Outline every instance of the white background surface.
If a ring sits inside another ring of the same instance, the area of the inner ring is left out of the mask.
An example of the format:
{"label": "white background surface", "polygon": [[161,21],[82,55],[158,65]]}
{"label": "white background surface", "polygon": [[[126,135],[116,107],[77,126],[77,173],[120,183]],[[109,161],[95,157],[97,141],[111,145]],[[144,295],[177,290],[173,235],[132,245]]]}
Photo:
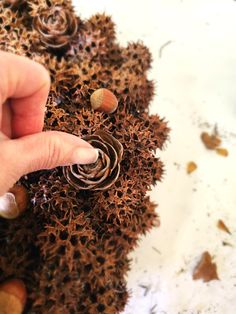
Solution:
{"label": "white background surface", "polygon": [[[157,95],[152,105],[151,111],[167,118],[172,129],[170,142],[160,155],[166,166],[165,180],[152,193],[152,198],[159,203],[158,211],[161,217],[161,227],[153,231],[140,241],[140,246],[132,255],[132,268],[128,278],[128,286],[131,291],[131,297],[124,314],[190,314],[207,313],[232,314],[236,313],[236,252],[235,248],[236,232],[236,60],[236,0],[147,0],[143,1],[133,0],[75,0],[76,8],[84,19],[97,12],[105,12],[111,15],[117,26],[118,41],[125,44],[129,41],[142,40],[150,49],[154,57],[153,68],[149,76],[157,82]],[[202,253],[207,250],[212,254],[217,265],[220,281],[213,281],[208,284],[192,280],[192,271]],[[205,149],[200,140],[201,131],[212,131],[216,124],[223,141],[223,146],[229,150],[229,157],[225,158]],[[231,236],[219,230],[216,225],[218,219],[223,219],[233,234]],[[194,160],[197,164],[199,169],[190,175],[186,174],[186,162]],[[160,57],[160,47],[168,41],[172,42],[164,48]],[[232,246],[223,246],[222,241],[228,241]],[[144,289],[141,285],[147,285],[149,289]],[[158,248],[160,254],[152,248]]]}

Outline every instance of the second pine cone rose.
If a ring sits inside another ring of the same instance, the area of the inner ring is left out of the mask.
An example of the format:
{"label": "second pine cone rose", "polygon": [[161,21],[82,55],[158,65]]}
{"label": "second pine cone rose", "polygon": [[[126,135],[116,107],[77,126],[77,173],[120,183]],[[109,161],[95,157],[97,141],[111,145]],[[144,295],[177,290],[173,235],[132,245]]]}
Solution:
{"label": "second pine cone rose", "polygon": [[85,136],[83,139],[90,143],[94,148],[98,149],[99,155],[97,162],[89,165],[80,165],[76,164],[71,166],[67,166],[63,167],[63,173],[67,181],[73,186],[78,189],[83,190],[107,190],[115,183],[118,178],[120,171],[120,163],[122,159],[123,153],[123,147],[121,143],[110,134],[104,131],[100,130],[89,136]]}
{"label": "second pine cone rose", "polygon": [[39,15],[35,17],[34,22],[34,27],[38,32],[41,36],[41,41],[47,46],[52,48],[57,49],[67,46],[75,35],[76,35],[78,27],[78,23],[76,17],[68,10],[63,9],[59,6],[53,6],[50,8],[45,9],[39,13]]}

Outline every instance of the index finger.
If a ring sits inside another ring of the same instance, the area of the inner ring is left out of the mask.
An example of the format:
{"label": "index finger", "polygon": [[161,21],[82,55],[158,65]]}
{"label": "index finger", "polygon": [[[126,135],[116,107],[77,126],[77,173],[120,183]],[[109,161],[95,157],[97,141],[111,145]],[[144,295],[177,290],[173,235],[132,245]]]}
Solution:
{"label": "index finger", "polygon": [[1,76],[0,85],[0,124],[2,120],[2,105],[7,99],[11,99],[9,104],[12,116],[11,126],[12,128],[12,137],[16,138],[42,131],[44,118],[45,108],[50,86],[50,79],[49,74],[43,66],[27,58],[10,53],[0,52],[0,78]]}

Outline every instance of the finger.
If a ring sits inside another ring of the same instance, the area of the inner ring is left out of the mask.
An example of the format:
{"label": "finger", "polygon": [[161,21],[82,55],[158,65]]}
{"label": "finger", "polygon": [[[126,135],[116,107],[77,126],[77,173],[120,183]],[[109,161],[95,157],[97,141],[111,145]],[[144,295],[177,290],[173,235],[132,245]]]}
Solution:
{"label": "finger", "polygon": [[[43,66],[24,57],[15,55],[10,53],[0,52],[0,73],[1,77],[0,86],[0,99],[2,105],[9,97],[12,114],[12,136],[15,138],[39,132],[42,130],[44,117],[45,107],[46,102],[50,86],[50,80],[48,72]],[[0,121],[3,119],[0,115]]]}
{"label": "finger", "polygon": [[4,118],[2,120],[2,124],[1,128],[2,132],[10,138],[12,137],[11,120],[11,110],[9,101],[7,99],[2,105],[2,115]]}
{"label": "finger", "polygon": [[87,164],[95,162],[98,157],[98,152],[90,144],[75,136],[61,132],[52,131],[50,132],[43,132],[13,140],[7,140],[0,142],[0,148],[1,152],[0,159],[0,172],[1,176],[0,187],[0,195],[6,192],[21,176],[31,172],[43,169],[50,169],[58,166],[62,166],[74,164]]}

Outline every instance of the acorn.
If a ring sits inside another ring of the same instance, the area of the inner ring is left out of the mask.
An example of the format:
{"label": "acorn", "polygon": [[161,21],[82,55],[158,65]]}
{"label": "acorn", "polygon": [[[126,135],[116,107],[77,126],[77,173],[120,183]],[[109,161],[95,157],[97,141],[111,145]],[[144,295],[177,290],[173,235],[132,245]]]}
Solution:
{"label": "acorn", "polygon": [[118,106],[118,101],[116,97],[112,92],[107,89],[103,88],[101,88],[93,92],[90,98],[91,105],[94,110],[96,110],[107,113],[111,113],[115,112]]}
{"label": "acorn", "polygon": [[14,219],[18,217],[19,215],[25,211],[28,205],[29,201],[29,197],[28,192],[26,188],[20,185],[14,185],[9,191],[2,196],[0,198],[0,216],[7,219]]}
{"label": "acorn", "polygon": [[26,288],[22,280],[17,279],[12,279],[0,284],[0,314],[22,314],[25,306],[27,295],[27,293]]}

